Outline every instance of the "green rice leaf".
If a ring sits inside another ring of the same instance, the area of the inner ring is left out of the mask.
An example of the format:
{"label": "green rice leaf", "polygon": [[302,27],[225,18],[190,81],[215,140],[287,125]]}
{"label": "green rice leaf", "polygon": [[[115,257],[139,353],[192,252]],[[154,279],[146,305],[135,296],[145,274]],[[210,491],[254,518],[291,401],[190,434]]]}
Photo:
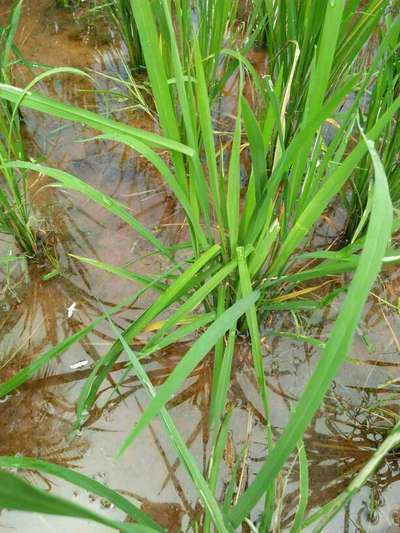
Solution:
{"label": "green rice leaf", "polygon": [[96,481],[89,477],[65,467],[34,458],[19,456],[0,456],[0,468],[8,469],[11,468],[15,469],[32,470],[46,474],[55,476],[68,482],[74,485],[106,499],[118,508],[140,523],[158,531],[163,531],[163,529],[135,505],[117,492]]}
{"label": "green rice leaf", "polygon": [[171,258],[170,252],[154,235],[135,219],[128,211],[127,207],[121,203],[107,195],[102,193],[84,181],[64,171],[34,163],[19,161],[1,164],[0,168],[25,168],[48,176],[56,180],[60,183],[62,187],[82,193],[86,197],[92,200],[120,218],[129,225],[155,248],[166,257]]}
{"label": "green rice leaf", "polygon": [[53,495],[43,490],[38,489],[15,475],[0,469],[0,506],[5,509],[64,516],[90,520],[124,533],[150,533],[161,530],[139,524],[130,524],[113,520],[92,511],[75,503]]}
{"label": "green rice leaf", "polygon": [[119,455],[123,453],[135,439],[159,412],[160,410],[177,391],[191,373],[210,351],[218,340],[246,311],[258,298],[258,292],[253,292],[237,302],[222,314],[192,346],[167,379],[159,389],[156,395],[145,410],[142,416],[122,445],[119,450]]}
{"label": "green rice leaf", "polygon": [[375,183],[372,210],[364,246],[359,263],[349,288],[347,296],[342,306],[332,332],[321,357],[282,434],[266,461],[252,483],[239,500],[229,517],[234,527],[238,527],[261,497],[272,485],[276,477],[305,431],[316,412],[331,383],[348,354],[354,333],[370,290],[380,270],[392,229],[392,206],[385,172],[371,140],[365,141],[373,162],[375,171]]}
{"label": "green rice leaf", "polygon": [[[111,134],[116,136],[121,135],[121,142],[123,143],[126,137],[136,138],[150,145],[179,152],[191,156],[193,155],[193,150],[179,142],[155,134],[147,131],[129,126],[121,122],[117,122],[85,109],[70,105],[58,102],[48,97],[29,92],[30,93],[24,95],[24,90],[13,86],[0,83],[0,98],[2,98],[15,103],[62,119],[81,123],[107,134]],[[22,103],[20,101],[22,95],[23,97]]]}

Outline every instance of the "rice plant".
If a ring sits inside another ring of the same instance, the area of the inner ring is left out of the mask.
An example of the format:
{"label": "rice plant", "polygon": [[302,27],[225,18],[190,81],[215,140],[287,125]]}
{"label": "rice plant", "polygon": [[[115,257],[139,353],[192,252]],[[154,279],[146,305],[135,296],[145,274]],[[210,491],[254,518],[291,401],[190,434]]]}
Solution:
{"label": "rice plant", "polygon": [[119,32],[127,48],[127,52],[129,60],[129,66],[133,71],[144,67],[144,61],[141,44],[132,12],[132,8],[130,0],[111,0],[105,4],[105,8],[108,12],[111,18]]}
{"label": "rice plant", "polygon": [[[376,72],[368,88],[360,113],[360,121],[363,128],[367,129],[371,127],[400,94],[400,68],[399,33],[393,35],[385,52],[382,56]],[[363,232],[370,213],[371,201],[371,177],[373,169],[368,158],[364,158],[360,164],[359,170],[355,173],[351,183],[351,195],[344,195],[344,199],[348,212],[347,239],[354,240]],[[385,128],[378,141],[377,146],[386,170],[392,200],[395,207],[399,208],[400,196],[400,115],[398,110]],[[389,9],[379,30],[379,41],[382,41],[393,23],[393,13]]]}
{"label": "rice plant", "polygon": [[[393,22],[393,17],[398,13],[398,2],[388,2],[380,0],[367,0],[363,2],[356,0],[345,4],[341,25],[337,28],[338,40],[326,89],[329,95],[345,78],[352,74],[357,76],[353,89],[325,127],[321,131],[319,142],[323,145],[332,143],[331,131],[338,127],[338,122],[349,128],[348,133],[354,141],[360,138],[360,131],[355,118],[360,110],[361,128],[370,128],[391,104],[399,94],[398,48],[399,36],[392,32],[391,43],[387,41],[386,34]],[[282,143],[289,143],[292,137],[322,94],[321,78],[314,73],[315,60],[314,49],[322,38],[325,3],[275,1],[254,2],[259,14],[259,20],[265,22],[263,42],[267,52],[271,83],[279,94],[290,81],[290,89],[285,106],[285,119],[281,134]],[[345,242],[355,240],[361,233],[369,214],[368,195],[371,190],[371,178],[374,169],[367,155],[353,174],[351,195],[343,192],[342,197],[348,211],[348,219]],[[396,112],[379,137],[378,146],[390,184],[392,200],[396,203],[398,196],[398,186],[396,178],[398,174],[398,113]],[[314,101],[312,105],[305,80],[321,87],[314,92]],[[299,209],[303,209],[307,200],[308,190],[307,186],[301,190]],[[386,43],[379,59],[373,51],[384,39]],[[272,166],[275,155],[275,149],[269,153],[269,161]],[[328,47],[318,47],[322,54]],[[299,156],[299,161],[305,160],[304,153]],[[316,156],[315,163],[319,166],[320,160]],[[292,180],[298,183],[299,174]],[[350,134],[350,122],[354,127]],[[300,176],[303,171],[300,163]],[[386,143],[389,137],[392,143]]]}
{"label": "rice plant", "polygon": [[[384,262],[399,261],[399,252],[390,248],[393,217],[383,153],[375,149],[400,107],[400,97],[394,95],[372,122],[361,125],[355,142],[352,133],[355,127],[354,112],[377,69],[399,35],[400,17],[393,18],[370,64],[362,74],[352,67],[362,49],[361,40],[375,31],[382,2],[371,1],[366,8],[369,15],[360,27],[349,15],[361,2],[341,0],[318,2],[318,30],[311,47],[294,46],[294,57],[278,68],[277,78],[259,76],[243,52],[223,48],[219,40],[218,54],[229,57],[238,79],[232,130],[218,135],[213,122],[216,100],[209,82],[215,74],[217,62],[209,62],[208,49],[194,29],[184,31],[192,36],[193,54],[188,62],[169,0],[130,0],[162,135],[150,133],[6,84],[0,84],[0,99],[93,127],[103,138],[119,141],[142,155],[157,169],[177,199],[187,221],[188,241],[180,244],[180,253],[160,240],[131,215],[125,206],[65,171],[19,160],[2,161],[1,168],[9,170],[23,169],[47,174],[64,188],[80,192],[126,222],[170,263],[165,272],[147,276],[85,257],[80,260],[142,284],[144,288],[131,296],[132,302],[145,291],[155,291],[155,301],[122,332],[111,321],[112,310],[35,360],[31,365],[0,386],[0,396],[10,393],[103,320],[108,320],[116,338],[114,345],[100,358],[82,388],[77,407],[77,428],[83,425],[103,383],[117,359],[125,355],[128,361],[128,372],[134,372],[149,394],[150,402],[117,453],[123,454],[155,416],[159,416],[175,451],[195,485],[204,511],[201,521],[202,531],[233,532],[244,522],[263,532],[270,530],[275,507],[275,480],[297,448],[300,467],[301,499],[293,526],[295,532],[304,525],[307,499],[307,460],[301,440],[348,352],[368,294]],[[330,337],[321,350],[321,357],[282,434],[277,439],[273,436],[261,341],[262,319],[268,313],[281,310],[300,311],[329,303],[338,293],[333,288],[321,304],[306,296],[342,272],[355,272]],[[227,400],[236,339],[241,332],[248,335],[265,423],[266,459],[247,489],[233,498],[237,480],[233,472],[225,499],[217,492],[223,453],[230,425],[230,411]],[[209,423],[212,440],[207,474],[201,473],[165,406],[197,366],[212,351],[213,377]],[[309,241],[323,212],[358,174],[360,163],[371,160],[370,213],[364,234],[338,252],[308,248]],[[198,332],[197,339],[164,383],[156,391],[141,362],[193,332]],[[311,2],[284,4],[309,7],[305,14],[293,12],[282,28],[274,26],[276,3],[267,1],[271,38],[279,43],[292,20],[311,32],[313,25]],[[328,147],[323,141],[322,129],[356,86],[360,91]],[[255,109],[243,95],[249,77],[256,90],[261,109]],[[250,163],[248,180],[243,184],[240,168],[243,150],[248,150]],[[140,350],[132,350],[132,343],[142,332],[156,330]],[[256,525],[252,513],[261,499],[261,516]],[[350,489],[351,494],[365,481],[367,469]],[[347,500],[347,495],[326,511],[329,516]],[[169,151],[168,165],[160,155],[160,150]],[[168,309],[167,317],[160,321],[158,316]],[[380,454],[372,459],[375,466]]]}
{"label": "rice plant", "polygon": [[[193,48],[195,35],[197,39],[204,62],[204,70],[207,83],[210,87],[216,85],[210,92],[213,96],[218,96],[221,85],[219,79],[225,80],[232,71],[230,58],[222,53],[224,47],[232,47],[246,41],[245,49],[249,49],[255,41],[257,36],[256,27],[257,18],[255,13],[246,17],[246,22],[238,26],[235,22],[240,2],[236,0],[172,0],[171,6],[176,42],[178,47],[184,70],[188,72],[193,62]],[[135,17],[135,12],[140,7],[129,0],[111,0],[104,4],[127,49],[130,67],[134,71],[147,67]],[[155,21],[160,41],[161,55],[165,71],[173,77],[174,67],[169,43],[170,37],[168,23],[165,17],[161,2],[157,0],[152,5],[155,15]]]}
{"label": "rice plant", "polygon": [[[37,251],[37,246],[35,232],[31,224],[31,211],[28,198],[27,183],[27,172],[3,168],[0,172],[0,232],[12,235],[21,251],[32,257]],[[21,121],[19,113],[14,111],[14,106],[3,99],[0,103],[0,163],[4,162],[10,159],[26,159],[21,127]],[[1,83],[10,83],[13,64],[18,59],[18,52],[14,45],[14,38],[17,28],[23,1],[19,1],[11,12],[7,26],[0,29],[0,77]]]}
{"label": "rice plant", "polygon": [[[328,93],[333,91],[350,73],[360,72],[365,65],[364,58],[389,2],[382,0],[353,0],[345,3],[341,23],[335,30],[337,35],[325,35],[325,39],[334,38],[337,42],[335,49],[329,52],[329,46],[320,46],[324,27],[324,18],[326,11],[326,2],[315,3],[311,0],[279,1],[270,0],[260,1],[254,0],[259,13],[259,20],[264,23],[263,42],[268,56],[269,75],[279,91],[286,86],[290,78],[291,89],[286,108],[287,119],[284,138],[289,140],[299,126],[306,113],[314,107],[309,100],[308,82],[318,85],[320,81],[315,75],[316,46],[321,54],[333,54],[333,61],[327,82]],[[314,95],[320,99],[326,89],[322,88]]]}

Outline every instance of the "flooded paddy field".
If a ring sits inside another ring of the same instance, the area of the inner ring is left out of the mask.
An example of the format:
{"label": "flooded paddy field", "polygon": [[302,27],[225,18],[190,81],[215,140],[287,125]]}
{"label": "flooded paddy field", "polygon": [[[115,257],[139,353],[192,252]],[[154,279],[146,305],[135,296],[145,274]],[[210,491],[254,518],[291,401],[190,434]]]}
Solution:
{"label": "flooded paddy field", "polygon": [[[105,319],[84,337],[53,359],[22,386],[0,399],[0,456],[30,456],[76,469],[128,497],[169,532],[191,531],[199,516],[201,503],[158,418],[140,435],[120,459],[115,453],[147,406],[149,396],[134,373],[126,374],[127,359],[119,360],[112,368],[80,430],[74,428],[76,405],[86,377],[115,340],[115,333]],[[33,172],[29,179],[29,191],[44,252],[36,261],[21,261],[0,267],[0,382],[5,382],[53,347],[86,326],[142,287],[132,279],[123,279],[75,258],[84,257],[133,269],[144,276],[165,270],[165,260],[155,255],[147,242],[111,213],[78,193],[55,186],[51,179]],[[390,432],[400,411],[400,342],[399,271],[394,265],[383,270],[370,295],[348,357],[303,439],[309,466],[309,490],[308,511],[312,513],[343,491]],[[126,51],[119,37],[102,21],[84,10],[73,12],[59,8],[50,0],[25,0],[16,42],[25,60],[50,67],[67,66],[87,70],[92,78],[57,73],[40,81],[35,90],[62,102],[74,104],[149,131],[159,132],[157,121],[131,99],[124,84],[117,84],[115,78],[127,79]],[[95,131],[78,123],[66,122],[23,107],[24,136],[30,157],[71,173],[127,206],[130,212],[165,244],[177,245],[187,238],[187,224],[184,213],[158,173],[144,158],[119,142],[98,138]],[[261,325],[264,369],[269,392],[273,436],[279,437],[321,354],[318,347],[273,332],[292,332],[326,342],[333,327],[344,295],[340,294],[326,307],[300,313],[270,312]],[[231,428],[223,456],[227,480],[242,450],[238,473],[242,487],[249,485],[266,456],[263,409],[260,402],[248,339],[243,336],[236,342],[229,396],[233,411]],[[400,531],[400,451],[394,449],[363,488],[323,531],[374,532]],[[208,431],[213,352],[195,370],[167,406],[174,422],[203,472],[207,470],[207,457],[211,444]],[[103,532],[108,527],[84,520],[3,510],[0,514],[0,531]],[[24,476],[38,486],[124,522],[125,514],[114,508],[106,498],[97,497],[51,476],[27,471]],[[289,531],[299,499],[299,466],[294,459],[279,475],[276,496],[279,505],[273,531]],[[194,341],[193,335],[153,355],[143,364],[154,386],[162,385]],[[324,216],[314,234],[314,249],[328,249],[344,227],[343,213],[334,207]],[[115,314],[112,321],[122,331],[155,299],[149,290]],[[18,254],[11,237],[0,238],[0,256]],[[23,88],[33,77],[27,68],[19,68],[14,72],[17,84]],[[220,103],[221,122],[230,115],[230,93]],[[10,11],[10,0],[0,0],[0,23],[4,23]],[[318,286],[310,294],[316,300],[324,299],[328,286]],[[327,285],[339,288],[347,275],[334,275]],[[145,332],[135,339],[135,346],[143,346],[151,332]],[[262,504],[251,513],[255,522]]]}

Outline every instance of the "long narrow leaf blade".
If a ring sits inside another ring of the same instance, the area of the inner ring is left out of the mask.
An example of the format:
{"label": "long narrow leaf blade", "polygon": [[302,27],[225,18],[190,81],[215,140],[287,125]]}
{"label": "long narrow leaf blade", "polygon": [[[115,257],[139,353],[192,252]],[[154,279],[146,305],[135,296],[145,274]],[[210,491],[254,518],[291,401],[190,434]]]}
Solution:
{"label": "long narrow leaf blade", "polygon": [[365,242],[358,266],[333,330],[315,370],[294,410],[292,415],[280,438],[253,482],[237,503],[230,516],[233,525],[237,528],[256,503],[271,486],[275,478],[302,436],[317,410],[323,398],[349,351],[352,339],[370,290],[380,270],[391,233],[393,217],[391,201],[385,172],[371,141],[367,139],[366,144],[372,158],[375,170],[375,183],[372,212]]}
{"label": "long narrow leaf blade", "polygon": [[32,470],[55,476],[84,489],[92,493],[105,498],[118,508],[125,512],[131,517],[143,524],[158,531],[162,531],[162,528],[135,505],[118,493],[95,480],[71,469],[39,459],[20,456],[0,456],[0,468],[12,468]]}
{"label": "long narrow leaf blade", "polygon": [[131,524],[112,520],[75,503],[48,493],[33,486],[17,476],[8,472],[0,470],[0,506],[5,509],[22,511],[35,512],[79,518],[94,521],[118,531],[125,533],[148,533],[158,531],[153,528],[137,524]]}
{"label": "long narrow leaf blade", "polygon": [[[0,97],[14,103],[19,103],[23,106],[63,119],[84,124],[104,133],[108,133],[116,136],[120,135],[127,137],[137,138],[151,145],[183,153],[190,156],[193,156],[193,150],[181,143],[155,134],[150,132],[129,126],[121,122],[117,122],[85,109],[59,102],[50,98],[33,93],[29,93],[25,95],[23,90],[13,86],[0,83]],[[22,102],[20,102],[22,96]]]}
{"label": "long narrow leaf blade", "polygon": [[119,454],[123,453],[132,442],[144,429],[179,388],[190,374],[214,346],[217,341],[258,299],[258,292],[254,292],[240,300],[222,314],[192,346],[158,391],[158,393],[145,410],[141,418],[136,425],[119,450]]}

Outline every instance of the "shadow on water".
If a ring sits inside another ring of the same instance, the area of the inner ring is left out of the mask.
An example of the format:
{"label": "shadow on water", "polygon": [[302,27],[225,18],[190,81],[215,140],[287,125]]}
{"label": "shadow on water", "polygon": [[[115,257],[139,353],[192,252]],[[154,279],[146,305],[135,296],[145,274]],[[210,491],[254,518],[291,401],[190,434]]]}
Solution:
{"label": "shadow on water", "polygon": [[[118,462],[113,455],[149,400],[137,378],[131,374],[121,383],[117,394],[114,386],[127,367],[124,361],[115,364],[80,435],[71,435],[77,396],[93,365],[113,342],[113,335],[104,323],[25,385],[0,402],[0,455],[27,455],[72,466],[131,497],[169,531],[183,531],[199,517],[199,505],[188,476],[178,461],[159,421],[153,423]],[[30,192],[46,253],[39,261],[0,270],[0,381],[6,380],[50,348],[91,322],[102,308],[109,308],[139,288],[133,283],[85,265],[68,255],[72,253],[119,265],[133,265],[138,272],[160,271],[164,267],[158,258],[149,257],[147,245],[115,217],[76,194],[49,187],[50,181],[39,175],[30,176]],[[305,438],[311,479],[309,509],[316,509],[341,492],[370,457],[392,426],[398,412],[399,354],[398,274],[393,269],[382,276],[368,305],[347,362],[337,378]],[[92,130],[24,110],[26,133],[32,155],[44,154],[46,164],[67,170],[126,204],[135,216],[167,242],[177,242],[185,236],[184,218],[160,179],[139,156],[115,143],[98,139],[85,143],[79,142],[94,135]],[[86,19],[56,8],[51,0],[26,1],[17,43],[28,60],[56,66],[69,65],[112,75],[124,75],[120,53],[111,45],[114,38]],[[246,487],[265,458],[263,419],[248,345],[237,345],[230,394],[234,407],[232,427],[225,452],[225,481],[240,459],[240,491]],[[278,437],[320,354],[315,348],[279,336],[264,339],[266,369],[271,398],[274,433]],[[395,497],[400,488],[399,452],[393,450],[369,484],[369,491],[363,491],[326,531],[385,531],[399,523]],[[207,427],[211,376],[211,355],[195,370],[179,394],[168,405],[177,426],[203,471],[210,445]],[[120,102],[109,102],[84,79],[67,76],[45,80],[39,88],[52,97],[105,113],[109,112],[134,125],[157,131],[157,126],[147,113]],[[325,341],[339,308],[340,297],[326,309],[294,317],[283,314],[267,319],[266,330],[297,331]],[[159,352],[145,365],[154,385],[162,384],[189,347],[185,342]],[[298,471],[296,462],[281,480],[281,522],[288,527],[298,500]],[[318,246],[324,247],[342,228],[344,218],[328,211],[314,237]],[[106,502],[86,495],[57,482],[57,492],[115,515]],[[116,324],[124,328],[152,299],[146,294],[140,300],[115,316]],[[4,512],[0,523],[18,531],[25,528],[27,516]],[[59,531],[69,528],[64,518],[46,518],[49,527]],[[43,522],[38,517],[29,517],[30,532],[43,532]],[[0,241],[0,254],[14,250],[12,241]],[[7,16],[9,0],[0,0],[0,20]],[[102,77],[97,80],[103,90],[112,87],[115,81]],[[229,111],[229,95],[219,111],[221,117]],[[87,531],[87,524],[76,521],[74,531]],[[261,64],[263,59],[256,55],[250,59]],[[27,73],[19,73],[23,85]],[[46,278],[55,269],[55,277]],[[94,526],[91,531],[104,531]]]}

